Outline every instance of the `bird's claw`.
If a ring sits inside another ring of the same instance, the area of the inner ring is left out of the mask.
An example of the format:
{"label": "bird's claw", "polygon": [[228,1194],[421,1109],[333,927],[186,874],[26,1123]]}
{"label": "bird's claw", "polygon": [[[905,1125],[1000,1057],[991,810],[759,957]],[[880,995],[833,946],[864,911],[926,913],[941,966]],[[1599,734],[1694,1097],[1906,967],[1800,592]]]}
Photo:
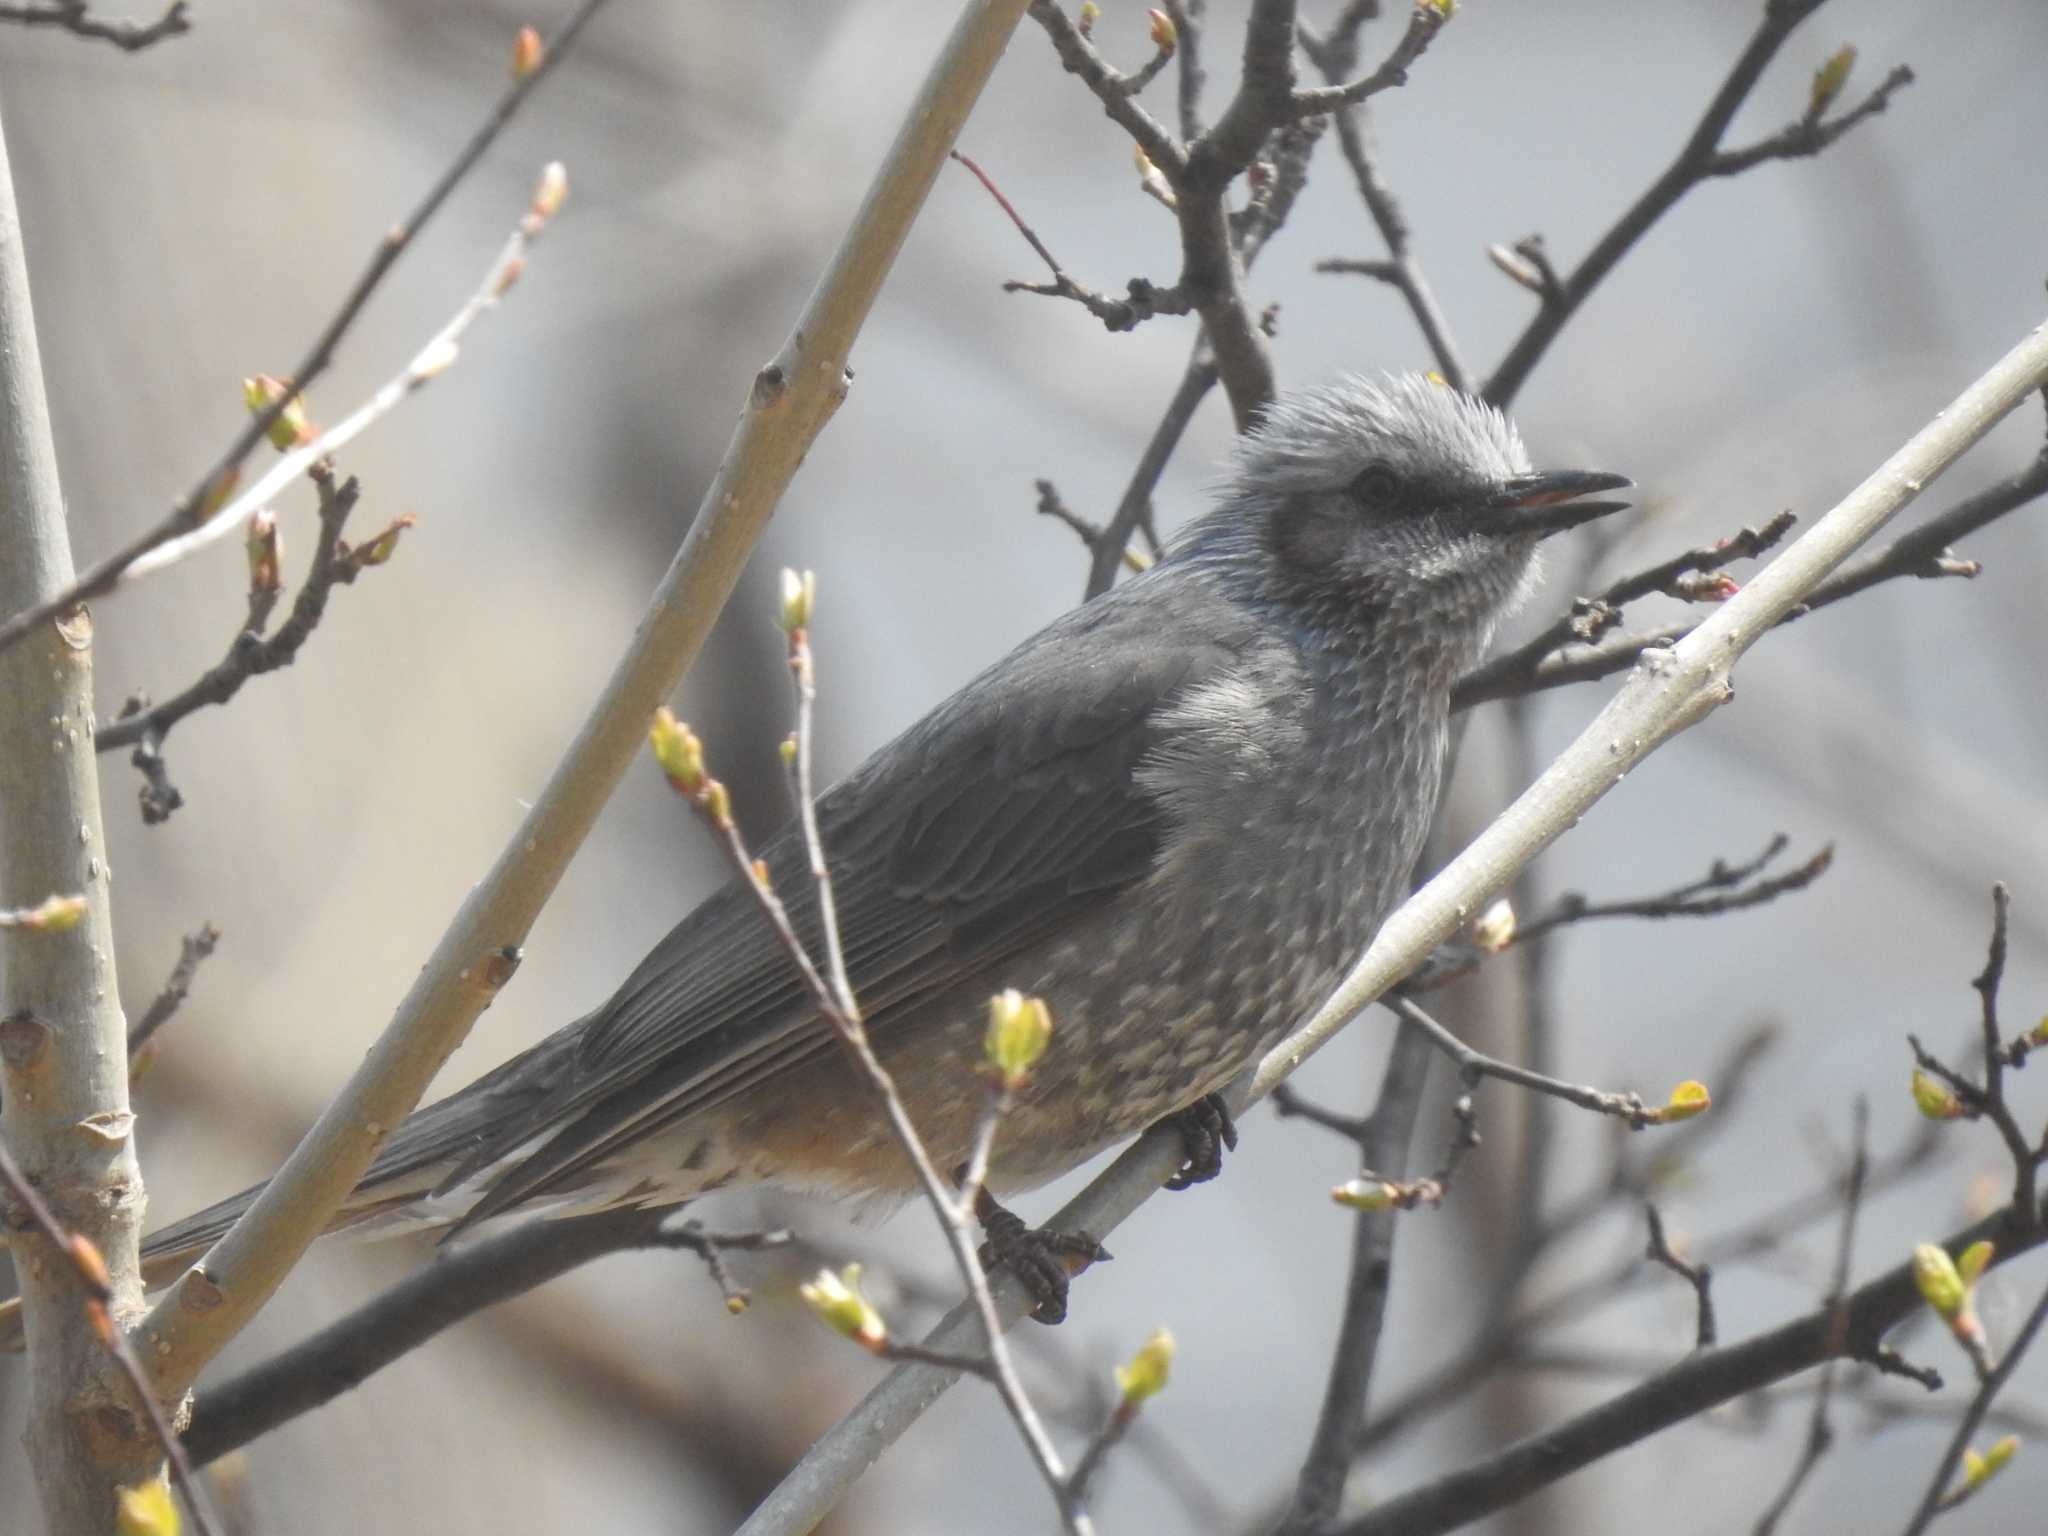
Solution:
{"label": "bird's claw", "polygon": [[1236,1150],[1238,1134],[1233,1117],[1220,1094],[1211,1093],[1172,1115],[1163,1122],[1174,1127],[1183,1139],[1184,1161],[1180,1169],[1165,1182],[1165,1189],[1177,1191],[1211,1180],[1221,1172],[1225,1150]]}
{"label": "bird's claw", "polygon": [[984,1270],[1000,1264],[1016,1275],[1034,1299],[1031,1318],[1044,1325],[1058,1324],[1066,1318],[1071,1277],[1095,1263],[1108,1261],[1113,1257],[1102,1244],[1084,1232],[1065,1232],[1029,1228],[1021,1218],[996,1203],[984,1190],[977,1200],[977,1215],[988,1238],[978,1252]]}

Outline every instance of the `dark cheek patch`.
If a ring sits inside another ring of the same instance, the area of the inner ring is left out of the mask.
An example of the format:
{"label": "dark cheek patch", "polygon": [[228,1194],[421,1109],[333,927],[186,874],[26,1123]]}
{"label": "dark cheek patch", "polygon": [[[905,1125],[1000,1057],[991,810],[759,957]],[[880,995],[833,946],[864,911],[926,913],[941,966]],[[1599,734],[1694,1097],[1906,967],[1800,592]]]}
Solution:
{"label": "dark cheek patch", "polygon": [[1283,508],[1269,523],[1268,539],[1273,552],[1289,567],[1306,574],[1327,572],[1344,554],[1349,532],[1342,519],[1321,508],[1296,502]]}

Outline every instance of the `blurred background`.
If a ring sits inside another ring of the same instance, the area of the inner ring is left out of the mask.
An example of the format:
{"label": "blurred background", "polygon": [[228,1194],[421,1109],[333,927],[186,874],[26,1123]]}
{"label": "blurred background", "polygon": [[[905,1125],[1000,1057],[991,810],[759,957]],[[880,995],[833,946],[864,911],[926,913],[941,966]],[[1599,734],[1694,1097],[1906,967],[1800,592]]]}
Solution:
{"label": "blurred background", "polygon": [[[364,489],[359,535],[416,514],[396,560],[337,595],[297,664],[174,733],[168,761],[187,803],[165,827],[145,828],[128,765],[103,759],[122,977],[131,1018],[210,920],[225,934],[136,1102],[154,1226],[273,1167],[382,1026],[447,920],[515,826],[635,622],[725,444],[752,372],[779,346],[955,9],[911,0],[692,6],[616,0],[380,291],[313,396],[316,419],[334,421],[455,310],[523,208],[537,170],[566,161],[566,210],[459,365],[340,459]],[[1540,890],[1658,892],[1784,833],[1835,869],[1813,891],[1714,923],[1605,924],[1567,932],[1550,950],[1556,1066],[1565,1076],[1660,1097],[1767,1024],[1776,1043],[1697,1155],[1668,1171],[1659,1199],[1696,1245],[1837,1172],[1868,1098],[1873,1154],[1898,1149],[1917,1126],[1906,1032],[1955,1052],[1974,1017],[1994,879],[2015,890],[2007,1018],[2048,1012],[2048,579],[2039,508],[1972,539],[1973,582],[1896,582],[1772,637],[1744,665],[1735,706],[1662,752],[1538,868]],[[1851,99],[1900,61],[1919,82],[1817,161],[1769,165],[1691,194],[1606,282],[1524,388],[1516,414],[1540,464],[1597,465],[1633,475],[1642,513],[1603,558],[1610,574],[1792,509],[1810,520],[2039,319],[2048,275],[2048,13],[2036,0],[1835,0],[1787,44],[1730,140],[1772,132],[1804,110],[1811,72],[1845,41],[1860,50]],[[240,379],[289,370],[368,257],[502,90],[514,29],[557,16],[493,3],[198,3],[193,32],[133,58],[98,43],[0,28],[0,105],[21,204],[74,539],[95,559],[170,504],[241,426]],[[677,707],[707,741],[758,834],[783,815],[774,744],[788,728],[779,639],[770,622],[776,569],[818,569],[823,765],[836,775],[1080,595],[1083,552],[1069,531],[1033,513],[1044,475],[1079,513],[1112,507],[1180,374],[1191,322],[1109,336],[1080,309],[998,285],[1044,275],[999,209],[950,168],[854,353],[857,382],[813,451]],[[718,1532],[729,1528],[881,1369],[801,1312],[793,1284],[821,1259],[866,1258],[893,1317],[929,1317],[946,1261],[930,1222],[912,1210],[880,1228],[845,1212],[737,1193],[704,1207],[719,1223],[791,1222],[813,1247],[793,1257],[735,1261],[756,1305],[731,1318],[695,1259],[616,1257],[447,1334],[328,1408],[251,1446],[225,1498],[245,1532]],[[1181,1345],[1173,1385],[1100,1484],[1103,1530],[1254,1530],[1295,1477],[1323,1393],[1352,1221],[1327,1188],[1357,1170],[1346,1142],[1257,1111],[1225,1178],[1147,1205],[1078,1290],[1075,1320],[1025,1332],[1028,1372],[1077,1446],[1110,1365],[1168,1324]],[[1483,376],[1532,304],[1484,256],[1533,230],[1573,262],[1669,160],[1753,27],[1762,0],[1468,0],[1403,90],[1377,99],[1384,163],[1446,312]],[[633,770],[533,935],[517,980],[447,1069],[445,1088],[481,1071],[593,1005],[722,873],[712,849],[649,762]],[[962,139],[1079,281],[1171,280],[1179,268],[1172,220],[1137,192],[1127,145],[1027,21]],[[1797,1458],[1812,1382],[1712,1415],[1624,1453],[1483,1526],[1492,1533],[1747,1530]],[[1690,1294],[1659,1273],[1546,1339],[1583,1369],[1497,1372],[1490,1388],[1422,1420],[1361,1463],[1359,1500],[1400,1490],[1590,1405],[1679,1356],[1692,1341]],[[1278,302],[1282,384],[1430,364],[1395,292],[1354,277],[1317,276],[1314,263],[1384,254],[1329,138],[1306,194],[1252,277],[1256,303]],[[1407,1218],[1378,1396],[1426,1379],[1490,1305],[1520,1155],[1514,1095],[1482,1095],[1487,1139],[1446,1209]],[[884,1457],[829,1527],[836,1532],[1041,1531],[1050,1505],[992,1396],[969,1383]],[[165,697],[225,651],[245,606],[242,557],[230,546],[97,606],[103,719],[134,689]],[[1808,1533],[1896,1528],[1951,1431],[1900,1383],[1846,1398],[1839,1442],[1785,1528]],[[1988,1130],[1954,1128],[1920,1176],[1875,1195],[1856,1236],[1854,1274],[1867,1278],[1960,1222],[2002,1159]],[[322,1245],[220,1370],[247,1363],[426,1261],[412,1242]],[[1836,1240],[1826,1220],[1716,1278],[1725,1339],[1818,1304]],[[1455,819],[1475,828],[1521,786],[1527,752],[1491,705],[1473,717]],[[1640,1250],[1641,1212],[1625,1202],[1552,1254],[1532,1279],[1536,1300]],[[1368,1102],[1391,1025],[1371,1014],[1298,1080],[1334,1108]],[[1219,393],[1160,483],[1166,528],[1203,506],[1231,436]],[[0,1530],[36,1529],[15,1366],[0,1364]],[[2031,458],[2044,426],[2030,404],[1941,482],[1909,520]],[[1615,1150],[1610,1123],[1556,1116],[1552,1199],[1597,1187]],[[2012,1530],[2048,1495],[2047,1447],[1943,1528]],[[1511,1054],[1522,1014],[1509,965],[1446,1015]],[[1524,746],[1560,748],[1611,693],[1611,683],[1546,694],[1529,706]],[[1126,68],[1148,57],[1143,8],[1105,0],[1097,41]],[[2005,1339],[2044,1281],[2038,1262],[1986,1287],[1987,1323]],[[1212,110],[1228,99],[1243,8],[1212,7]],[[1547,620],[1590,578],[1561,548],[1523,622]],[[1905,1338],[1962,1403],[1968,1371],[1936,1329]],[[280,505],[295,582],[313,543],[310,491]],[[2010,1395],[2048,1413],[2048,1357]],[[1390,47],[1398,17],[1368,29],[1366,57]]]}

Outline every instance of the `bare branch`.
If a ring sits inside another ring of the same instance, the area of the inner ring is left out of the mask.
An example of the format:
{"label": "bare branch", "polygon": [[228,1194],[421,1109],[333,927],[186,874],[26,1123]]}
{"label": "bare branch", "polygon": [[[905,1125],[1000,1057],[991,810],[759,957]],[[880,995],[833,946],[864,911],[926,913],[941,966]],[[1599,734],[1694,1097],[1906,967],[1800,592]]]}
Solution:
{"label": "bare branch", "polygon": [[[2027,468],[1971,496],[1879,550],[1843,564],[1778,622],[1788,622],[1857,594],[1883,582],[1903,578],[1969,577],[1977,574],[1976,564],[1951,557],[1947,546],[2048,493],[2048,447]],[[1454,710],[1496,698],[1539,691],[1609,676],[1633,666],[1647,651],[1676,644],[1692,633],[1695,626],[1675,626],[1651,632],[1612,636],[1584,650],[1548,655],[1510,683],[1506,667],[1498,671],[1492,661],[1461,678],[1453,696]]]}
{"label": "bare branch", "polygon": [[[290,377],[302,392],[328,369],[339,343],[392,266],[492,144],[530,93],[553,72],[604,0],[581,0],[579,7],[545,47],[540,63],[531,71],[515,78],[482,124],[409,215],[386,234],[365,269]],[[215,464],[161,521],[103,560],[58,595],[0,621],[0,652],[15,644],[26,632],[113,588],[134,563],[159,546],[198,527],[210,505],[218,505],[230,493],[244,461],[292,402],[288,394],[254,417]]]}
{"label": "bare branch", "polygon": [[1696,1295],[1696,1350],[1704,1351],[1713,1348],[1717,1341],[1717,1324],[1711,1291],[1712,1269],[1706,1263],[1687,1260],[1671,1246],[1660,1210],[1654,1202],[1646,1202],[1644,1208],[1648,1230],[1648,1240],[1645,1252],[1647,1259],[1671,1271],[1689,1284]]}
{"label": "bare branch", "polygon": [[152,707],[139,695],[131,699],[116,720],[95,730],[95,750],[103,753],[135,746],[134,765],[146,775],[140,795],[144,822],[160,824],[183,803],[183,795],[170,783],[162,752],[163,742],[179,721],[205,707],[226,705],[249,679],[290,665],[324,615],[328,599],[335,586],[351,584],[363,570],[386,559],[399,532],[413,523],[409,514],[353,550],[340,539],[358,498],[360,489],[353,476],[337,486],[330,463],[319,459],[308,470],[320,497],[318,541],[311,564],[288,618],[273,636],[263,636],[263,619],[278,589],[252,583],[249,623],[237,631],[222,660],[176,696]]}
{"label": "bare branch", "polygon": [[847,353],[956,135],[1021,15],[1023,0],[966,9],[933,65],[858,214],[779,355],[759,372],[732,442],[706,490],[691,529],[582,730],[483,882],[472,891],[368,1058],[254,1205],[203,1261],[172,1288],[143,1325],[143,1351],[167,1392],[185,1384],[262,1305],[359,1180],[387,1129],[403,1118],[515,966],[521,941],[623,772],[642,749],[647,722],[695,657],[794,470],[847,391]]}
{"label": "bare branch", "polygon": [[1484,398],[1498,406],[1508,406],[1561,329],[1620,260],[1677,201],[1703,181],[1732,174],[1764,160],[1817,152],[1864,118],[1881,109],[1891,93],[1911,79],[1910,71],[1899,70],[1862,105],[1825,124],[1804,119],[1779,135],[1742,151],[1722,151],[1719,144],[1732,121],[1789,35],[1822,4],[1824,0],[1765,0],[1759,25],[1676,158],[1543,302],[1482,389]]}
{"label": "bare branch", "polygon": [[154,22],[106,21],[91,15],[88,0],[46,0],[41,4],[0,4],[0,22],[21,24],[30,27],[52,27],[88,39],[105,41],[125,52],[139,52],[167,38],[191,31],[188,0],[174,0]]}
{"label": "bare branch", "polygon": [[2048,1291],[2043,1291],[1997,1368],[1979,1385],[1937,1465],[1922,1500],[1905,1529],[1904,1536],[1920,1536],[1937,1515],[1963,1500],[1947,1488],[1973,1436],[1977,1432],[1999,1391],[2005,1386],[2048,1318]]}
{"label": "bare branch", "polygon": [[[114,1293],[100,1250],[85,1236],[67,1230],[38,1193],[4,1145],[0,1143],[0,1183],[64,1262],[83,1294],[80,1304],[97,1339],[122,1373],[137,1411],[144,1417],[191,1512],[201,1536],[218,1536],[220,1527],[165,1410],[113,1313]],[[0,1231],[19,1230],[19,1223],[12,1219],[0,1223]]]}
{"label": "bare branch", "polygon": [[1297,118],[1325,114],[1361,104],[1373,94],[1407,84],[1407,71],[1432,43],[1451,13],[1450,7],[1431,0],[1418,0],[1411,13],[1408,28],[1384,61],[1374,71],[1344,85],[1301,91],[1294,94],[1291,109]]}
{"label": "bare branch", "polygon": [[[1753,1536],[1771,1536],[1819,1462],[1833,1446],[1834,1437],[1830,1411],[1841,1363],[1832,1359],[1823,1366],[1809,1418],[1802,1451],[1783,1489],[1759,1519]],[[1852,1155],[1827,1303],[1847,1323],[1842,1309],[1848,1291],[1856,1231],[1869,1170],[1868,1145],[1869,1106],[1861,1095],[1855,1101]]]}
{"label": "bare branch", "polygon": [[[711,1266],[723,1251],[752,1251],[783,1246],[794,1240],[788,1231],[708,1231],[668,1210],[622,1209],[584,1216],[518,1224],[505,1233],[443,1250],[434,1261],[316,1333],[205,1392],[198,1398],[182,1440],[194,1460],[203,1465],[338,1397],[455,1324],[610,1253],[679,1248],[696,1253]],[[730,1308],[734,1287],[713,1268]]]}
{"label": "bare branch", "polygon": [[182,939],[180,956],[165,984],[128,1034],[128,1051],[131,1073],[136,1070],[136,1062],[155,1035],[173,1016],[185,1000],[200,965],[211,956],[221,937],[220,931],[210,923],[204,923],[199,929]]}
{"label": "bare branch", "polygon": [[[1297,1482],[1292,1506],[1277,1530],[1284,1536],[1297,1536],[1322,1529],[1338,1512],[1351,1468],[1351,1447],[1363,1423],[1390,1291],[1398,1212],[1387,1209],[1357,1213],[1344,1305],[1322,1405]],[[1417,1032],[1403,1031],[1395,1040],[1383,1073],[1373,1112],[1360,1137],[1360,1151],[1367,1165],[1398,1181],[1404,1174],[1428,1071],[1430,1043]]]}

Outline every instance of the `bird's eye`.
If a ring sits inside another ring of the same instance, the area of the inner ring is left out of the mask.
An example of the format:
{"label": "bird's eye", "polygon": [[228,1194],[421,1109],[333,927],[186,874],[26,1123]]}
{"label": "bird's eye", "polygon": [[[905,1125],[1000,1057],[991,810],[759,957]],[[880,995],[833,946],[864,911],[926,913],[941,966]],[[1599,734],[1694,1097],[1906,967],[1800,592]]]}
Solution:
{"label": "bird's eye", "polygon": [[1375,463],[1366,467],[1352,482],[1352,494],[1362,507],[1372,510],[1391,509],[1399,500],[1402,487],[1400,477],[1388,466],[1382,463]]}

